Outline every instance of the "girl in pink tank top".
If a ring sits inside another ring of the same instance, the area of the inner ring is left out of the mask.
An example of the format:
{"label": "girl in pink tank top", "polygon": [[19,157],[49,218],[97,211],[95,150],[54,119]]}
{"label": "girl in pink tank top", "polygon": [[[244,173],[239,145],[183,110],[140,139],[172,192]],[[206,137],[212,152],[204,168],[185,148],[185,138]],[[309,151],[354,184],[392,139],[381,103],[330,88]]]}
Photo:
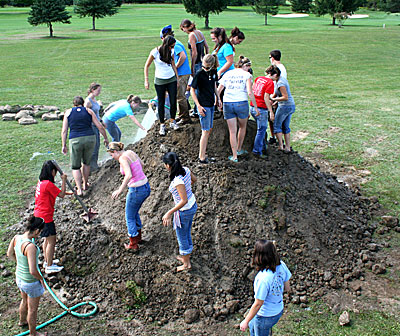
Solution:
{"label": "girl in pink tank top", "polygon": [[112,193],[112,199],[117,199],[127,186],[129,190],[126,199],[126,203],[125,212],[128,231],[128,235],[130,240],[129,244],[125,244],[126,249],[138,250],[139,248],[138,243],[142,241],[141,233],[142,225],[139,213],[140,208],[145,200],[150,194],[150,186],[147,178],[142,169],[142,162],[136,153],[130,150],[126,151],[124,149],[124,144],[120,142],[111,142],[107,150],[112,158],[120,162],[120,173],[125,176],[123,181],[120,187]]}

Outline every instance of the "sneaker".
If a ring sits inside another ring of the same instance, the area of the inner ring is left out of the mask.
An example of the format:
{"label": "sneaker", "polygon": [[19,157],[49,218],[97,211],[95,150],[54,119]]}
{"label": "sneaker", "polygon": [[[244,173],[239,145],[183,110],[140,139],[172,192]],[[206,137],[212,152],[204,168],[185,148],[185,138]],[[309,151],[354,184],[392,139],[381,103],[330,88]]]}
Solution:
{"label": "sneaker", "polygon": [[159,133],[161,136],[165,136],[166,134],[166,129],[165,124],[161,124],[160,126],[160,130]]}
{"label": "sneaker", "polygon": [[60,272],[64,267],[63,266],[59,266],[54,264],[50,266],[47,266],[45,269],[45,273],[48,274]]}
{"label": "sneaker", "polygon": [[179,129],[179,125],[177,124],[175,120],[171,123],[170,124],[170,128],[173,130],[177,130]]}
{"label": "sneaker", "polygon": [[[59,263],[59,259],[53,259],[53,265],[57,265],[58,266],[57,264]],[[47,266],[47,262],[44,261],[43,263],[43,267],[46,268]]]}
{"label": "sneaker", "polygon": [[268,141],[269,144],[273,144],[277,143],[277,141],[275,137],[270,137],[270,139]]}
{"label": "sneaker", "polygon": [[248,154],[248,152],[249,151],[245,150],[241,149],[243,150],[237,151],[237,155],[240,156],[241,155]]}

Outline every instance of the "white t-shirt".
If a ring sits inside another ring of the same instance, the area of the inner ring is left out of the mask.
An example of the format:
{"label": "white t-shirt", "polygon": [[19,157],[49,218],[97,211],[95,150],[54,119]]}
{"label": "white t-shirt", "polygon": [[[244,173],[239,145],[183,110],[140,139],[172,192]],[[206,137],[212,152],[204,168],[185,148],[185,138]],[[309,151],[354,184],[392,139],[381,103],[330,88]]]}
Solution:
{"label": "white t-shirt", "polygon": [[[167,79],[172,78],[175,74],[175,73],[171,65],[164,62],[160,60],[160,54],[158,50],[158,48],[154,48],[151,52],[151,54],[154,58],[155,68],[155,77],[158,78],[163,79]],[[172,48],[171,53],[172,57],[172,61],[174,61],[173,50]]]}
{"label": "white t-shirt", "polygon": [[225,91],[223,99],[224,102],[239,102],[248,100],[248,94],[246,84],[247,80],[253,76],[250,73],[239,68],[226,72],[223,76],[218,82],[225,87]]}
{"label": "white t-shirt", "polygon": [[286,80],[287,78],[287,72],[285,66],[282,64],[277,64],[276,66],[280,69],[281,73],[281,75],[280,76],[285,78]]}

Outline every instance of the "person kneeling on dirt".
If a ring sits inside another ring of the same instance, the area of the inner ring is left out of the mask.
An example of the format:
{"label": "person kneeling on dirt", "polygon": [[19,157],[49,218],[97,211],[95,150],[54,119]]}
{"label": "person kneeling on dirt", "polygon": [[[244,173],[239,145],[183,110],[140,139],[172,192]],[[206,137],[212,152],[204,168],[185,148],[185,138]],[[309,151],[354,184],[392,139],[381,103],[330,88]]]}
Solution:
{"label": "person kneeling on dirt", "polygon": [[173,216],[173,226],[176,231],[176,234],[179,246],[179,254],[176,258],[184,265],[178,266],[176,271],[191,270],[190,255],[193,249],[193,245],[191,237],[191,231],[193,218],[198,208],[194,194],[192,193],[191,184],[196,182],[197,178],[193,175],[187,167],[182,167],[177,154],[173,152],[168,152],[163,156],[163,160],[165,167],[170,173],[170,182],[169,190],[172,194],[174,200],[175,206],[166,213],[162,218],[164,227],[170,225],[172,216]]}
{"label": "person kneeling on dirt", "polygon": [[108,146],[108,140],[106,132],[104,128],[97,118],[92,109],[87,109],[83,106],[84,102],[83,98],[79,96],[76,96],[73,101],[74,107],[66,113],[64,117],[61,135],[62,139],[62,153],[67,156],[67,146],[66,142],[67,138],[68,128],[70,129],[69,136],[70,156],[72,172],[76,185],[76,191],[77,195],[81,196],[83,192],[82,190],[87,190],[89,187],[88,180],[90,172],[90,164],[93,152],[96,142],[96,138],[92,128],[92,123],[97,127],[104,138],[104,144]]}
{"label": "person kneeling on dirt", "polygon": [[70,195],[73,193],[66,192],[66,185],[67,175],[65,174],[61,175],[62,181],[61,191],[54,183],[57,172],[56,167],[52,161],[50,160],[44,162],[40,174],[35,194],[35,203],[34,216],[39,217],[44,219],[45,225],[41,235],[45,239],[43,247],[44,261],[44,265],[46,274],[62,271],[63,267],[57,265],[58,260],[53,259],[55,250],[56,240],[56,231],[53,217],[54,215],[54,208],[56,197],[64,198],[65,195]]}
{"label": "person kneeling on dirt", "polygon": [[36,332],[37,316],[39,301],[44,292],[44,287],[43,278],[38,271],[38,264],[39,248],[32,240],[38,238],[45,226],[44,219],[31,216],[27,224],[27,229],[23,235],[18,235],[14,236],[9,245],[7,255],[9,258],[17,262],[16,271],[16,283],[21,292],[22,300],[19,307],[19,327],[29,327],[30,336],[43,336],[44,334]]}
{"label": "person kneeling on dirt", "polygon": [[112,199],[116,199],[124,190],[127,186],[129,189],[126,199],[126,207],[125,212],[129,238],[129,244],[125,244],[125,249],[138,250],[139,248],[138,243],[140,243],[142,239],[141,228],[142,230],[142,223],[139,215],[139,211],[143,203],[149,196],[151,191],[149,183],[147,178],[143,171],[143,163],[142,162],[136,153],[130,150],[124,151],[124,144],[120,142],[111,142],[107,150],[113,159],[119,161],[121,174],[125,176],[121,185],[117,190],[112,193]]}
{"label": "person kneeling on dirt", "polygon": [[255,245],[252,263],[258,272],[254,280],[254,296],[255,300],[250,310],[245,318],[240,324],[241,331],[245,331],[249,327],[251,336],[266,336],[272,334],[272,328],[279,320],[283,313],[283,291],[290,292],[290,286],[289,281],[291,277],[291,273],[287,266],[280,258],[274,242],[265,240],[258,240]]}

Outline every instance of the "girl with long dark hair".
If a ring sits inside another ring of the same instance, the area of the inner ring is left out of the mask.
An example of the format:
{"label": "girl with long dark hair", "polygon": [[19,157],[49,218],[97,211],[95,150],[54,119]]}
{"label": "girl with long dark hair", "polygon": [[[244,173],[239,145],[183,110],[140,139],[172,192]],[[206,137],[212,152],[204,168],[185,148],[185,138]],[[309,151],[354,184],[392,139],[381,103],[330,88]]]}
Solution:
{"label": "girl with long dark hair", "polygon": [[179,246],[179,254],[177,257],[178,261],[182,262],[181,266],[177,267],[177,272],[191,269],[190,256],[193,250],[193,245],[191,235],[191,231],[193,219],[198,207],[197,206],[196,199],[192,191],[191,185],[197,181],[197,179],[190,171],[187,167],[182,167],[177,154],[173,152],[169,152],[164,155],[162,159],[166,168],[170,175],[170,180],[171,182],[169,188],[174,200],[175,206],[165,213],[162,219],[164,227],[170,225],[173,216],[173,226],[175,230]]}
{"label": "girl with long dark hair", "polygon": [[270,335],[271,329],[279,320],[283,313],[284,304],[283,303],[283,291],[290,292],[290,287],[289,280],[291,277],[291,273],[286,265],[280,258],[274,242],[265,240],[258,240],[255,245],[253,256],[252,263],[258,272],[255,278],[254,283],[255,300],[249,312],[245,318],[240,324],[240,328],[243,332],[249,327],[251,336],[266,336]]}
{"label": "girl with long dark hair", "polygon": [[173,51],[176,41],[173,36],[166,36],[162,41],[162,45],[153,49],[150,53],[144,67],[145,88],[149,89],[148,71],[151,64],[154,60],[155,66],[155,77],[154,82],[159,106],[158,110],[160,123],[160,129],[159,133],[164,136],[166,134],[165,121],[165,111],[164,107],[165,103],[165,93],[168,92],[171,106],[170,111],[171,116],[170,123],[170,127],[174,130],[180,129],[175,120],[177,108],[177,84],[178,74],[173,55]]}
{"label": "girl with long dark hair", "polygon": [[224,28],[217,27],[211,30],[210,35],[212,40],[215,44],[213,53],[217,54],[219,65],[218,70],[217,68],[219,78],[221,78],[226,72],[234,69],[234,49],[230,41],[227,36]]}
{"label": "girl with long dark hair", "polygon": [[63,174],[61,177],[62,181],[62,185],[60,190],[55,184],[55,177],[57,173],[57,169],[53,162],[49,160],[44,162],[39,176],[39,180],[36,188],[35,197],[35,201],[34,216],[36,217],[43,218],[45,224],[41,236],[44,237],[44,243],[43,248],[45,272],[48,274],[61,271],[63,267],[57,265],[57,260],[53,260],[54,256],[56,241],[56,230],[54,220],[53,218],[55,209],[54,210],[55,202],[57,197],[64,198],[65,195],[69,195],[72,193],[66,192],[66,185],[67,175]]}

